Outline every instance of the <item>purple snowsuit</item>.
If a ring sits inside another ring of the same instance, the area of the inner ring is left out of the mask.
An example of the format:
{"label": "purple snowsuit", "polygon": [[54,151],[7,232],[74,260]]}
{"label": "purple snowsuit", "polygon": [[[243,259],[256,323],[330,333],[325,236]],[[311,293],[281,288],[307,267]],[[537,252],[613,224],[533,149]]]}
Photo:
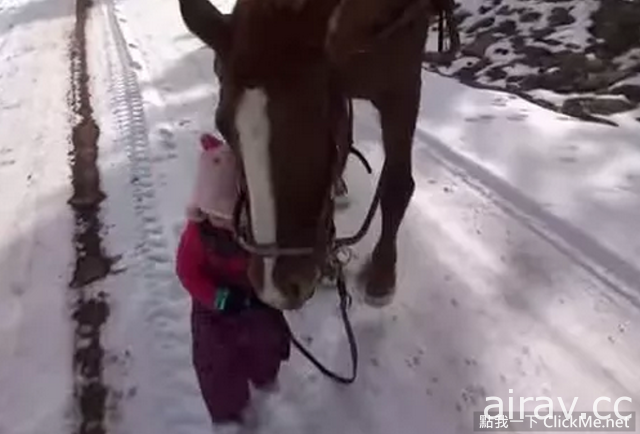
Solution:
{"label": "purple snowsuit", "polygon": [[214,423],[241,421],[243,412],[249,401],[249,381],[259,388],[271,384],[276,380],[281,363],[289,358],[290,344],[287,324],[281,311],[265,306],[256,307],[231,315],[219,313],[213,309],[217,289],[221,286],[230,286],[236,288],[249,288],[246,272],[247,268],[247,257],[231,239],[228,232],[223,229],[213,227],[206,222],[189,222],[182,235],[177,257],[177,273],[183,285],[193,297],[191,318],[193,353],[193,362],[204,400]]}

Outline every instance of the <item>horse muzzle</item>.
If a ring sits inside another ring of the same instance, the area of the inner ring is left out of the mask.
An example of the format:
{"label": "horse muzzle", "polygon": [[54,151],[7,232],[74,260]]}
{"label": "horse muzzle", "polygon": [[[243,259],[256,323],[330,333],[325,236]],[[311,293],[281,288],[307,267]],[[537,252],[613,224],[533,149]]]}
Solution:
{"label": "horse muzzle", "polygon": [[275,258],[252,256],[249,275],[259,298],[265,303],[279,310],[295,310],[301,308],[314,294],[320,271],[312,257],[285,257]]}

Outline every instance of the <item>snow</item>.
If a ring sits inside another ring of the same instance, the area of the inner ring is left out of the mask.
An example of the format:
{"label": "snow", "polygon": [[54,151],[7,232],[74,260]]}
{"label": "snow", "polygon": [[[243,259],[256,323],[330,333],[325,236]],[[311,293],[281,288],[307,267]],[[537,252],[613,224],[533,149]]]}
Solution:
{"label": "snow", "polygon": [[[640,59],[640,48],[635,48],[630,50],[622,55],[618,56],[614,61],[616,63],[623,69],[631,69],[635,67]],[[636,82],[640,79],[637,75],[635,78]]]}
{"label": "snow", "polygon": [[[258,400],[259,434],[330,433],[472,433],[472,412],[484,409],[486,396],[512,397],[547,396],[569,402],[578,397],[576,411],[589,411],[596,396],[633,398],[620,408],[639,410],[640,241],[637,236],[640,210],[640,124],[628,118],[617,128],[575,121],[501,92],[474,89],[424,71],[421,111],[415,138],[414,165],[417,190],[399,234],[398,292],[393,305],[379,311],[356,302],[350,312],[361,355],[358,382],[347,388],[325,379],[295,351],[282,371],[280,392]],[[111,313],[104,330],[105,376],[110,388],[108,432],[117,434],[210,433],[211,429],[190,362],[189,300],[173,273],[173,258],[192,182],[200,132],[211,131],[218,88],[212,72],[213,54],[186,32],[175,3],[161,5],[151,0],[99,0],[92,11],[89,26],[91,85],[96,120],[101,127],[99,164],[107,197],[102,211],[108,252],[118,257],[117,272],[96,286],[109,294]],[[2,107],[0,165],[0,198],[0,434],[67,433],[71,408],[71,327],[67,305],[72,257],[72,217],[65,201],[69,196],[66,37],[72,26],[72,6],[49,0],[43,19],[36,19],[39,2],[2,3],[0,27]],[[348,372],[349,356],[333,289],[321,289],[303,311],[287,314],[293,329],[329,366]],[[376,170],[370,178],[355,160],[349,162],[347,179],[352,198],[349,209],[336,215],[340,232],[356,231],[367,209],[383,159],[377,115],[369,104],[357,101],[355,139]],[[376,240],[380,223],[377,215],[370,232],[354,250],[355,257],[347,270],[348,285],[356,290],[355,275]],[[9,29],[7,17],[35,17]],[[15,125],[27,127],[14,134]]]}
{"label": "snow", "polygon": [[[474,1],[459,2],[456,12],[460,25],[461,50],[451,64],[430,63],[429,67],[445,76],[455,76],[466,82],[473,82],[486,88],[505,89],[513,86],[522,87],[521,92],[532,97],[544,96],[541,100],[554,104],[558,110],[570,97],[563,88],[556,91],[529,88],[533,86],[555,87],[554,80],[566,80],[565,75],[572,76],[572,63],[584,57],[590,60],[588,69],[593,68],[593,77],[600,77],[604,80],[613,79],[618,81],[610,86],[610,90],[623,83],[625,78],[633,83],[637,75],[636,67],[640,58],[640,49],[630,49],[611,60],[624,75],[617,78],[611,68],[599,71],[603,64],[594,53],[583,54],[592,51],[598,51],[596,45],[602,45],[605,41],[594,38],[590,31],[594,24],[592,17],[599,9],[600,1],[592,0],[543,1],[507,0],[498,2]],[[427,44],[426,51],[433,52],[437,50],[438,28],[434,23]],[[578,97],[588,97],[598,100],[607,94],[606,89],[599,89],[597,93],[582,92]],[[536,84],[536,80],[527,80],[540,75],[547,75],[549,79]],[[609,115],[600,114],[602,120],[614,120]],[[556,61],[562,62],[562,67],[552,65]],[[576,54],[572,61],[568,53]],[[518,78],[528,79],[520,84]],[[562,70],[563,74],[551,74]],[[630,102],[623,98],[623,104]]]}
{"label": "snow", "polygon": [[[518,16],[527,13],[540,13],[540,18],[535,20],[518,22],[518,33],[526,37],[530,35],[532,31],[551,27],[556,29],[546,37],[562,41],[567,44],[572,44],[577,50],[586,48],[590,35],[587,29],[592,25],[591,15],[597,8],[598,2],[594,0],[584,0],[573,3],[567,7],[563,2],[533,2],[526,0],[502,0],[492,13],[481,13],[481,7],[486,7],[492,5],[483,0],[468,0],[461,4],[464,11],[469,12],[476,19],[469,21],[467,28],[490,16],[494,17],[496,26],[508,20],[517,20]],[[574,21],[570,26],[565,26],[550,25],[549,19],[552,13],[553,9],[558,7],[566,8]],[[475,38],[475,32],[463,34],[462,38]]]}
{"label": "snow", "polygon": [[620,85],[633,85],[640,86],[640,76],[636,76],[621,81],[619,84]]}
{"label": "snow", "polygon": [[67,431],[65,418],[70,409],[71,389],[71,340],[72,332],[67,305],[70,291],[67,286],[71,276],[73,218],[65,201],[70,197],[69,171],[67,162],[69,114],[66,107],[66,96],[68,82],[67,37],[73,23],[70,17],[73,8],[66,2],[55,0],[43,3],[16,0],[1,2],[0,7],[0,183],[0,320],[0,434],[62,433]]}
{"label": "snow", "polygon": [[[551,39],[556,39],[572,45],[574,49],[580,50],[586,47],[591,36],[588,30],[592,24],[591,16],[598,8],[598,2],[593,0],[579,1],[569,9],[569,13],[575,21],[570,26],[551,26],[558,29],[547,37]],[[546,26],[550,26],[549,16],[555,6],[551,3],[546,3],[540,2],[536,5],[526,1],[514,2],[519,4],[520,7],[525,6],[546,16]],[[543,28],[543,26],[534,26],[531,28]],[[514,4],[514,7],[519,6]]]}
{"label": "snow", "polygon": [[[627,234],[638,217],[638,170],[640,162],[636,139],[640,131],[640,125],[618,128],[581,122],[537,107],[531,103],[498,91],[477,91],[441,77],[430,77],[431,91],[423,100],[420,130],[436,136],[451,149],[472,160],[505,180],[522,194],[540,204],[542,208],[582,231],[630,264],[639,264],[640,244]],[[437,106],[428,102],[438,101]]]}
{"label": "snow", "polygon": [[575,49],[583,49],[588,45],[588,40],[591,36],[588,30],[592,23],[591,17],[592,13],[596,11],[598,7],[598,2],[592,0],[588,1],[582,1],[578,2],[571,8],[570,13],[575,20],[575,24],[572,24],[571,31],[565,26],[560,26],[561,29],[550,35],[551,38],[557,39],[573,45]]}

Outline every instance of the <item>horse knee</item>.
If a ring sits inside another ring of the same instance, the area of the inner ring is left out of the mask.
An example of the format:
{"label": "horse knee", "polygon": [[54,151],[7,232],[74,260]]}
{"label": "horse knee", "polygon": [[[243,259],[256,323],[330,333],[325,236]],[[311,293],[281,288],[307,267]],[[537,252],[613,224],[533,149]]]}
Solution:
{"label": "horse knee", "polygon": [[406,207],[408,204],[415,190],[415,182],[411,173],[389,171],[387,176],[385,176],[383,187],[382,196],[384,201],[396,204],[402,207]]}

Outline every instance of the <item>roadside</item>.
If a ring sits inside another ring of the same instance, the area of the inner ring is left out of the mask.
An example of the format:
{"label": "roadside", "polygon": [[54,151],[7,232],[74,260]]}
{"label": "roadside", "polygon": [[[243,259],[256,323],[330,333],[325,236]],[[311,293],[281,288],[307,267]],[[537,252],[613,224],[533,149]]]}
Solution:
{"label": "roadside", "polygon": [[428,68],[441,74],[453,77],[466,84],[499,90],[506,90],[568,115],[591,121],[606,123],[617,122],[610,116],[619,113],[626,113],[640,119],[640,32],[640,2],[624,0],[550,0],[531,2],[524,0],[465,0],[456,2],[456,18],[459,23],[462,47],[458,56],[452,63],[427,62]]}
{"label": "roadside", "polygon": [[44,2],[13,0],[0,2],[0,174],[0,432],[10,434],[69,433],[73,406],[73,347],[69,283],[72,277],[74,256],[72,241],[74,228],[73,214],[66,201],[71,197],[70,170],[69,161],[71,112],[67,106],[69,83],[69,40],[74,24],[73,3],[55,0]]}

